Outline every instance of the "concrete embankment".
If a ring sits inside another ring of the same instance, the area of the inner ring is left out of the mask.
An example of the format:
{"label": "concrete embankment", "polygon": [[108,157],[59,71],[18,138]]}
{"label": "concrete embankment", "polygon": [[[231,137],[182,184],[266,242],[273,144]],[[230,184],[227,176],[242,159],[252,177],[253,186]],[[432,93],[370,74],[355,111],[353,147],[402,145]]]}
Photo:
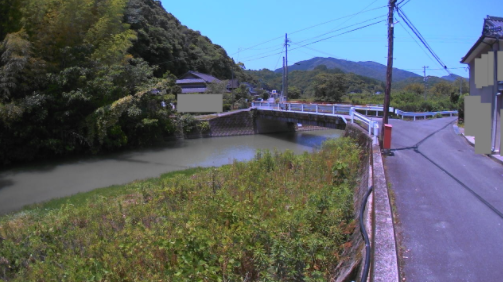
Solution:
{"label": "concrete embankment", "polygon": [[[357,140],[359,146],[363,149],[362,162],[360,169],[360,181],[358,186],[355,190],[354,197],[355,222],[358,223],[360,210],[364,196],[368,189],[372,186],[373,190],[368,199],[364,215],[365,225],[371,241],[371,266],[369,276],[370,281],[380,281],[393,282],[399,280],[394,229],[386,179],[379,145],[372,145],[372,138],[366,131],[356,124],[347,124],[345,132],[345,136],[350,136]],[[355,278],[359,281],[361,278],[364,266],[362,262],[365,255],[365,245],[358,224],[355,224],[350,243],[346,245],[346,249],[340,264],[336,270],[337,281],[348,281]]]}

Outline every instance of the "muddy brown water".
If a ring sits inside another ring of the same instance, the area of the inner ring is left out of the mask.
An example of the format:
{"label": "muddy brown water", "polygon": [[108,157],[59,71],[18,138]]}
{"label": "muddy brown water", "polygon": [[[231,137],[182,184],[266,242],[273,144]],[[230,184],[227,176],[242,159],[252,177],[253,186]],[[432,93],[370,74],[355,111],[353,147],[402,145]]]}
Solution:
{"label": "muddy brown water", "polygon": [[25,205],[32,204],[112,185],[123,184],[136,180],[160,176],[163,173],[194,167],[219,166],[232,163],[234,159],[240,161],[252,160],[257,149],[266,149],[283,151],[288,149],[297,154],[307,151],[311,152],[320,146],[323,141],[330,138],[338,138],[343,134],[343,130],[334,130],[330,129],[304,132],[253,135],[195,139],[168,142],[160,146],[152,148],[70,160],[41,162],[0,171],[0,215],[21,209]]}

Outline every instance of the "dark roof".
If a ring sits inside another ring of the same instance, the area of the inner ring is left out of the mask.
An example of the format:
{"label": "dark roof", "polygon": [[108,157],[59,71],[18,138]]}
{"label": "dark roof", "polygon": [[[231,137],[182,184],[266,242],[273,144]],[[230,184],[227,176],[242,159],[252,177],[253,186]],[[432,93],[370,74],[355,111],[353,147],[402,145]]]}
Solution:
{"label": "dark roof", "polygon": [[207,83],[211,83],[215,82],[216,83],[220,82],[220,80],[210,75],[197,72],[193,71],[188,71],[187,73],[182,76],[179,80],[183,80],[189,78],[199,78],[203,80]]}
{"label": "dark roof", "polygon": [[228,87],[229,88],[230,88],[234,89],[239,87],[239,84],[238,79],[232,79],[234,80],[229,80]]}
{"label": "dark roof", "polygon": [[200,83],[205,83],[206,81],[202,79],[194,79],[188,78],[186,79],[182,79],[176,80],[176,84],[183,84]]}
{"label": "dark roof", "polygon": [[484,19],[484,23],[481,35],[474,45],[470,49],[465,56],[461,59],[461,63],[469,63],[468,59],[476,49],[480,50],[479,46],[484,42],[485,43],[490,44],[495,41],[496,38],[503,39],[503,17],[488,16]]}
{"label": "dark roof", "polygon": [[182,94],[191,93],[202,93],[206,92],[207,88],[182,88]]}
{"label": "dark roof", "polygon": [[484,25],[482,33],[483,36],[495,37],[500,36],[498,37],[503,38],[503,18],[500,17],[488,16],[484,20]]}

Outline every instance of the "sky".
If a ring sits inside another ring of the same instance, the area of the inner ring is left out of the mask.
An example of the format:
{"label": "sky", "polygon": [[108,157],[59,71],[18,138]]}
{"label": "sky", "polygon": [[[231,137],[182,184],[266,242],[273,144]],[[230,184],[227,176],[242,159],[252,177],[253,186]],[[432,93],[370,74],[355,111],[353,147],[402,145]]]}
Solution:
{"label": "sky", "polygon": [[[174,0],[161,0],[163,7],[183,24],[209,38],[215,44],[222,46],[235,61],[244,63],[246,68],[256,70],[265,68],[273,70],[281,67],[284,54],[285,32],[289,40],[288,65],[315,57],[330,57],[354,61],[372,61],[386,65],[388,48],[387,29],[388,0],[363,0],[359,1],[325,0],[222,0],[215,1],[197,0],[186,1]],[[502,0],[404,0],[399,7],[423,37],[450,72],[468,78],[467,65],[461,64],[461,60],[481,35],[484,19],[487,15],[503,17],[503,9]],[[423,75],[423,66],[427,66],[426,75],[443,76],[448,74],[420,42],[395,11],[393,67],[399,68]],[[358,29],[366,25],[370,26]]]}

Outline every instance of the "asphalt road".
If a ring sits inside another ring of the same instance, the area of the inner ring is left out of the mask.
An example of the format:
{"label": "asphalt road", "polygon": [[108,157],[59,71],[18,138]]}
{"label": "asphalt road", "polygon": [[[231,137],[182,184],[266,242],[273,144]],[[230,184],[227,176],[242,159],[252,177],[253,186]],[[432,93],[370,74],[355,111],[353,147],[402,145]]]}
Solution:
{"label": "asphalt road", "polygon": [[474,149],[462,136],[455,134],[452,126],[458,117],[419,121],[389,120],[393,127],[391,146],[395,155],[385,157],[384,161],[388,179],[396,196],[396,205],[399,222],[396,231],[398,236],[400,264],[404,280],[410,282],[421,281],[503,281],[503,166],[486,156],[473,153]]}

